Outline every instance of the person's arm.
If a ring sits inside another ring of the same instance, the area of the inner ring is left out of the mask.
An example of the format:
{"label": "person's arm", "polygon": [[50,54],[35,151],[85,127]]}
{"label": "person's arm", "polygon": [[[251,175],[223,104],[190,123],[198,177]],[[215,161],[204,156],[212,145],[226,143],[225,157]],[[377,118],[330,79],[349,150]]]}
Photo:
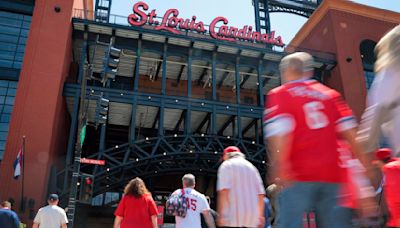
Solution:
{"label": "person's arm", "polygon": [[34,219],[34,221],[32,227],[33,228],[38,228],[40,223],[41,223],[41,210],[40,208],[36,215]]}
{"label": "person's arm", "polygon": [[18,217],[17,214],[13,213],[13,223],[14,223],[12,227],[15,228],[19,228],[20,226],[20,222]]}
{"label": "person's arm", "polygon": [[114,222],[113,228],[119,228],[120,226],[121,220],[122,222],[123,217],[119,216],[116,216]]}
{"label": "person's arm", "polygon": [[222,217],[224,216],[223,211],[224,213],[225,209],[229,204],[229,189],[223,189],[218,191],[217,211],[218,215],[217,224],[219,226],[223,226],[225,223],[226,225],[226,218]]}
{"label": "person's arm", "polygon": [[150,216],[152,223],[153,228],[157,228],[158,226],[157,216],[159,212],[158,211],[157,206],[155,202],[152,197],[153,196],[148,196],[147,200],[148,208],[148,212]]}
{"label": "person's arm", "polygon": [[214,219],[211,214],[210,211],[211,210],[206,210],[202,212],[202,213],[204,217],[204,219],[208,227],[209,228],[216,228]]}
{"label": "person's arm", "polygon": [[258,226],[259,228],[263,228],[265,224],[266,220],[265,222],[264,211],[265,206],[264,199],[265,195],[264,194],[260,195],[262,194],[258,195],[258,202],[259,218],[259,222]]}
{"label": "person's arm", "polygon": [[295,122],[290,106],[285,99],[285,93],[280,93],[270,92],[268,95],[264,113],[263,124],[264,136],[267,142],[266,145],[268,145],[267,152],[269,156],[269,160],[270,166],[266,183],[274,183],[278,177],[282,179],[281,174],[284,174],[287,167],[281,167],[284,165],[289,165],[282,162],[289,150],[289,146],[291,145],[291,134],[295,127]]}
{"label": "person's arm", "polygon": [[151,218],[152,226],[153,228],[157,228],[158,226],[157,215],[152,215]]}
{"label": "person's arm", "polygon": [[[283,135],[268,136],[267,139],[268,151],[270,155],[270,161],[269,174],[268,178],[267,183],[271,184],[274,183],[279,182],[281,177],[279,176],[284,172],[280,169],[282,169],[281,164],[283,164],[283,159],[286,155],[288,151],[291,139],[291,137],[287,134],[281,134]],[[278,183],[276,184],[280,184],[282,183]]]}

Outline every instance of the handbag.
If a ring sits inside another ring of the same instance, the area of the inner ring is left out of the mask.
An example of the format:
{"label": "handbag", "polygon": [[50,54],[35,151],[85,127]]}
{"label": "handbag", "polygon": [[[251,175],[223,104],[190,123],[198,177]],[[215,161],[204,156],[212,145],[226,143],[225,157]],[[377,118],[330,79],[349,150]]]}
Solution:
{"label": "handbag", "polygon": [[185,217],[187,213],[187,206],[185,193],[183,188],[182,190],[182,194],[181,195],[177,194],[172,194],[168,199],[166,202],[166,214],[172,216],[178,216],[184,218],[186,218]]}

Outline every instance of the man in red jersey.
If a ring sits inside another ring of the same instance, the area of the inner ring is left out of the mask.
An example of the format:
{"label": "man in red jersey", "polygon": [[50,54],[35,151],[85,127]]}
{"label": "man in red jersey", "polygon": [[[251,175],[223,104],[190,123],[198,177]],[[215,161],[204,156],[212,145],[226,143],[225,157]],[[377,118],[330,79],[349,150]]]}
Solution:
{"label": "man in red jersey", "polygon": [[389,212],[389,220],[386,225],[389,227],[400,227],[400,159],[397,159],[392,156],[392,151],[387,148],[382,148],[377,151],[375,155],[376,155],[376,159],[373,163],[377,166],[382,170],[384,177],[383,187],[385,200],[387,204]]}
{"label": "man in red jersey", "polygon": [[263,120],[265,135],[268,141],[269,150],[272,160],[272,166],[269,172],[270,181],[278,180],[286,186],[280,195],[280,209],[278,217],[278,227],[301,227],[303,214],[315,208],[317,227],[334,227],[334,221],[333,210],[336,204],[337,191],[342,180],[339,164],[337,132],[347,141],[356,157],[361,156],[359,145],[355,141],[356,129],[357,124],[349,108],[342,99],[338,92],[310,79],[313,75],[313,58],[308,53],[298,52],[284,57],[280,64],[280,68],[283,85],[270,91],[267,98],[265,113]]}

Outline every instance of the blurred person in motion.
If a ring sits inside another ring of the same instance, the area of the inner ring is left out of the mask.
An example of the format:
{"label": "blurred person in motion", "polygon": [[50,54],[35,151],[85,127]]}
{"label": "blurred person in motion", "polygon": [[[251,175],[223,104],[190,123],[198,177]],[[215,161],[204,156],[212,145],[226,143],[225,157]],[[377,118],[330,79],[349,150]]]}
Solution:
{"label": "blurred person in motion", "polygon": [[229,146],[223,150],[223,161],[218,170],[217,190],[218,196],[217,211],[218,215],[218,219],[217,223],[219,227],[256,227],[263,228],[265,223],[264,212],[264,202],[265,192],[262,180],[256,167],[245,159],[245,155],[241,152],[239,148],[235,146]]}
{"label": "blurred person in motion", "polygon": [[11,203],[7,201],[5,201],[0,204],[0,227],[5,228],[19,228],[20,224],[17,214],[13,211],[11,209]]}
{"label": "blurred person in motion", "polygon": [[180,195],[184,194],[187,205],[187,215],[183,218],[179,216],[175,216],[176,224],[176,228],[201,228],[201,218],[200,214],[203,214],[205,222],[209,228],[215,228],[215,222],[210,212],[210,207],[205,196],[194,189],[196,184],[195,176],[191,174],[187,174],[183,176],[182,181],[183,189],[178,189],[171,195]]}
{"label": "blurred person in motion", "polygon": [[117,208],[115,212],[114,228],[157,228],[157,215],[158,213],[156,205],[150,193],[147,189],[143,180],[137,177],[128,182],[124,190],[124,195],[119,203]]}
{"label": "blurred person in motion", "polygon": [[303,214],[314,208],[318,227],[334,227],[335,222],[334,209],[337,203],[336,198],[342,179],[339,164],[337,133],[348,142],[355,157],[362,157],[360,147],[355,140],[357,123],[350,109],[337,91],[331,89],[312,79],[313,73],[313,57],[306,52],[298,52],[286,56],[281,60],[280,69],[283,85],[270,91],[266,100],[265,113],[263,120],[264,124],[265,137],[268,142],[272,165],[269,171],[269,181],[276,181],[285,188],[280,193],[278,220],[279,227],[288,228],[302,227]]}
{"label": "blurred person in motion", "polygon": [[379,147],[379,140],[383,135],[388,139],[395,156],[399,156],[400,150],[400,63],[400,25],[398,25],[384,36],[377,44],[375,50],[377,57],[375,64],[375,77],[370,89],[367,99],[367,107],[363,115],[358,135],[358,139],[363,145],[365,151],[373,154]]}
{"label": "blurred person in motion", "polygon": [[339,190],[338,199],[338,205],[335,210],[336,222],[336,228],[350,228],[356,226],[358,214],[362,214],[367,215],[364,217],[372,217],[377,215],[377,208],[374,207],[375,190],[372,186],[370,181],[365,174],[366,172],[364,167],[358,159],[354,159],[349,147],[345,142],[339,141],[340,166],[342,167],[343,177],[343,184]]}
{"label": "blurred person in motion", "polygon": [[373,161],[374,165],[375,165],[381,169],[384,176],[383,183],[383,193],[389,212],[389,219],[386,225],[388,227],[400,227],[400,159],[394,158],[392,155],[392,151],[388,148],[383,148],[376,151],[375,155],[376,159]]}

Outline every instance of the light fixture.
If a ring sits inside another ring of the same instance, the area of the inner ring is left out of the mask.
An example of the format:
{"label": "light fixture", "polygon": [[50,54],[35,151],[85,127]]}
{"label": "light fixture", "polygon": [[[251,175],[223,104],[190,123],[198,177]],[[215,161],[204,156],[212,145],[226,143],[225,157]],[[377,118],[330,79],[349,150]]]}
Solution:
{"label": "light fixture", "polygon": [[252,144],[255,144],[255,141],[252,141]]}
{"label": "light fixture", "polygon": [[116,144],[115,148],[119,148],[118,144],[117,146]]}
{"label": "light fixture", "polygon": [[109,172],[110,170],[110,168],[107,168],[106,171]]}
{"label": "light fixture", "polygon": [[174,137],[177,137],[177,134],[174,134]]}
{"label": "light fixture", "polygon": [[215,150],[214,154],[218,154],[217,150],[216,152]]}
{"label": "light fixture", "polygon": [[227,136],[227,139],[230,139],[230,136]]}
{"label": "light fixture", "polygon": [[123,96],[125,94],[122,93],[119,95]]}
{"label": "light fixture", "polygon": [[80,182],[77,182],[77,186],[81,185],[80,184]]}
{"label": "light fixture", "polygon": [[140,161],[138,160],[140,159],[136,158],[136,162]]}
{"label": "light fixture", "polygon": [[149,139],[150,138],[146,137],[145,140],[148,141]]}
{"label": "light fixture", "polygon": [[193,151],[191,150],[188,152],[193,153]]}
{"label": "light fixture", "polygon": [[164,152],[163,155],[166,156],[167,154],[168,153]]}
{"label": "light fixture", "polygon": [[203,134],[202,132],[201,137],[204,137],[204,133]]}
{"label": "light fixture", "polygon": [[148,99],[151,100],[153,98],[150,96],[148,96]]}
{"label": "light fixture", "polygon": [[175,102],[178,103],[179,101],[180,100],[176,99]]}

